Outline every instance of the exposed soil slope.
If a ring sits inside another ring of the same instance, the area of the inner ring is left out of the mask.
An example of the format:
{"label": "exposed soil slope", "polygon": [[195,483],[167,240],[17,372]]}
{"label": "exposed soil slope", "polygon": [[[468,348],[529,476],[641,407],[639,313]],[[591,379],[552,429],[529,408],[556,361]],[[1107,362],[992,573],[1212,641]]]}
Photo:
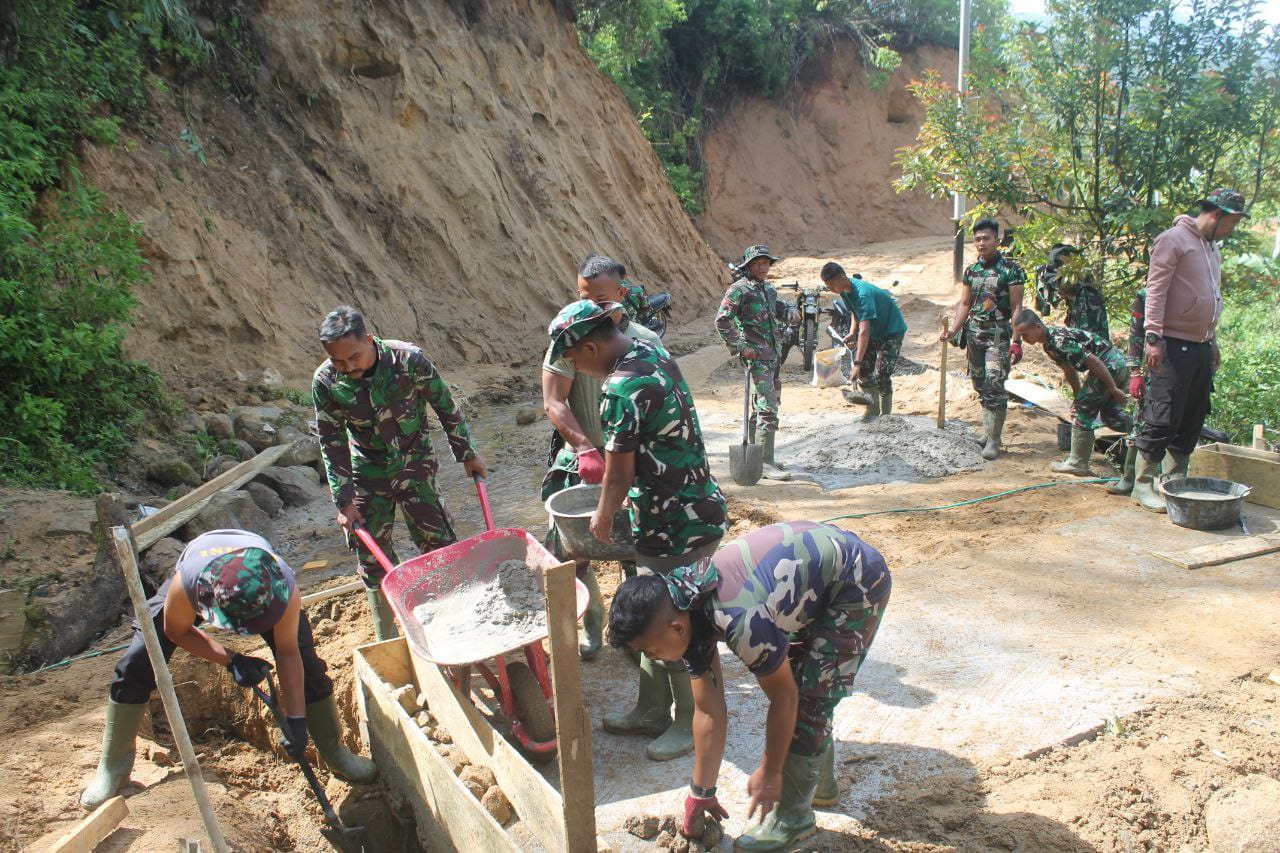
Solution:
{"label": "exposed soil slope", "polygon": [[286,384],[306,387],[320,356],[314,330],[323,313],[340,302],[355,302],[382,335],[421,341],[442,365],[509,362],[540,352],[551,313],[573,294],[576,265],[592,249],[617,255],[649,288],[674,291],[680,317],[704,312],[719,292],[717,263],[680,207],[621,94],[581,51],[572,25],[557,15],[550,0],[333,4],[280,0],[262,4],[250,21],[266,56],[254,99],[242,104],[208,85],[178,86],[155,97],[155,124],[132,145],[88,153],[88,176],[143,225],[152,281],[141,288],[138,324],[129,348],[171,378],[209,385],[209,375],[254,381],[266,367],[279,371]]}
{"label": "exposed soil slope", "polygon": [[949,233],[950,202],[915,193],[898,195],[889,184],[900,173],[894,161],[897,149],[913,141],[923,118],[922,110],[905,87],[931,68],[953,74],[955,54],[948,50],[927,48],[905,54],[901,66],[879,90],[871,87],[856,52],[846,49],[828,56],[797,91],[782,101],[747,98],[734,105],[707,133],[703,150],[707,173],[707,209],[697,223],[711,245],[724,256],[738,255],[746,245],[766,241],[775,252],[812,254],[865,242]]}

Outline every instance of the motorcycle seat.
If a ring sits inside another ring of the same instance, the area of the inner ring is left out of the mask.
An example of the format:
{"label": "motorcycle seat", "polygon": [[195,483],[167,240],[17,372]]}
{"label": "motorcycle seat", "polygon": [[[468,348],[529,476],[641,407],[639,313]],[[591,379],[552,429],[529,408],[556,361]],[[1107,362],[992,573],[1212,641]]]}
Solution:
{"label": "motorcycle seat", "polygon": [[659,310],[668,306],[672,298],[669,293],[658,293],[647,297],[650,312]]}

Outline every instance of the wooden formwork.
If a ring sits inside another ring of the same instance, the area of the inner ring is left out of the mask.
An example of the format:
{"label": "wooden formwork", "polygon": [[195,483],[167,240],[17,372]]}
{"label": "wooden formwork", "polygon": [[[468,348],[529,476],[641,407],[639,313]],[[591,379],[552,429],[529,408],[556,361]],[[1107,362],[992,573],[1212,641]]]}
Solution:
{"label": "wooden formwork", "polygon": [[411,654],[404,638],[359,647],[354,653],[359,702],[366,741],[384,779],[407,798],[415,811],[421,839],[434,850],[515,851],[521,849],[510,835],[466,789],[437,749],[392,695],[393,690],[408,683],[427,698],[428,710],[449,732],[470,763],[489,768],[525,826],[548,851],[596,851],[590,727],[581,692],[577,643],[573,563],[565,563],[545,571],[552,683],[556,713],[557,755],[561,786],[558,792],[452,683],[440,668]]}

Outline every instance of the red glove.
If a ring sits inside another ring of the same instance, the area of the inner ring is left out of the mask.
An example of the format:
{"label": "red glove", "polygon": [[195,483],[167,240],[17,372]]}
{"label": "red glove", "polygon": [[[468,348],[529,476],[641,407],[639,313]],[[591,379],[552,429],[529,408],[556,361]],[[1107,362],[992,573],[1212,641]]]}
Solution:
{"label": "red glove", "polygon": [[702,798],[689,794],[686,799],[685,806],[685,815],[682,830],[683,834],[687,837],[691,836],[692,831],[691,822],[695,816],[709,816],[721,820],[728,818],[728,812],[718,803],[718,799],[714,796]]}
{"label": "red glove", "polygon": [[598,484],[602,482],[605,471],[605,461],[599,450],[592,448],[591,450],[579,452],[577,456],[578,466],[578,474],[583,483],[590,484]]}
{"label": "red glove", "polygon": [[1023,359],[1023,349],[1021,344],[1015,342],[1010,344],[1009,352],[1011,365],[1016,365]]}
{"label": "red glove", "polygon": [[1145,379],[1140,373],[1131,377],[1129,385],[1129,396],[1136,400],[1142,398],[1145,393]]}

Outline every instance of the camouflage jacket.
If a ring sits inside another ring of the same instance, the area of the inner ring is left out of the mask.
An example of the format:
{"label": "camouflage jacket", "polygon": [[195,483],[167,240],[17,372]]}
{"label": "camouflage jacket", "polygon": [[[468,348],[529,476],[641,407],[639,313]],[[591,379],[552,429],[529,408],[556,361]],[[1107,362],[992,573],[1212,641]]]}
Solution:
{"label": "camouflage jacket", "polygon": [[354,498],[354,475],[364,465],[382,466],[399,459],[429,457],[432,452],[426,406],[434,408],[457,462],[473,459],[476,453],[465,419],[446,383],[423,351],[412,343],[374,338],[378,361],[372,374],[355,380],[337,372],[328,359],[315,372],[312,388],[321,448],[330,487],[336,505],[344,506]]}
{"label": "camouflage jacket", "polygon": [[638,322],[648,313],[648,302],[644,288],[640,283],[627,279],[623,279],[621,285],[624,290],[622,305],[631,321]]}
{"label": "camouflage jacket", "polygon": [[1048,339],[1045,344],[1045,352],[1060,368],[1087,371],[1086,360],[1089,355],[1095,356],[1112,371],[1126,366],[1123,355],[1108,339],[1087,330],[1064,326],[1048,326]]}
{"label": "camouflage jacket", "polygon": [[785,321],[789,308],[779,301],[776,289],[767,281],[758,281],[744,276],[734,281],[727,290],[716,314],[715,323],[718,332],[734,355],[740,355],[745,348],[754,348],[757,352],[757,359],[768,363],[778,359],[789,330]]}
{"label": "camouflage jacket", "polygon": [[635,480],[628,494],[634,508],[633,524],[638,552],[655,556],[677,556],[721,538],[725,529],[727,504],[710,470],[692,396],[675,362],[648,343],[636,339],[604,383],[600,406],[606,452],[635,452]]}
{"label": "camouflage jacket", "polygon": [[1078,290],[1071,292],[1064,285],[1061,290],[1064,299],[1068,303],[1065,321],[1068,326],[1088,331],[1107,339],[1110,335],[1109,322],[1103,297],[1091,283],[1086,282],[1081,284]]}
{"label": "camouflage jacket", "polygon": [[1026,285],[1026,276],[1021,267],[1002,253],[998,253],[990,263],[979,260],[968,267],[963,274],[963,285],[971,289],[973,300],[967,322],[971,333],[997,326],[1008,326],[1011,320],[1012,308],[1010,287]]}
{"label": "camouflage jacket", "polygon": [[1146,287],[1137,290],[1131,309],[1131,313],[1126,363],[1132,370],[1142,366],[1145,360],[1145,315]]}

